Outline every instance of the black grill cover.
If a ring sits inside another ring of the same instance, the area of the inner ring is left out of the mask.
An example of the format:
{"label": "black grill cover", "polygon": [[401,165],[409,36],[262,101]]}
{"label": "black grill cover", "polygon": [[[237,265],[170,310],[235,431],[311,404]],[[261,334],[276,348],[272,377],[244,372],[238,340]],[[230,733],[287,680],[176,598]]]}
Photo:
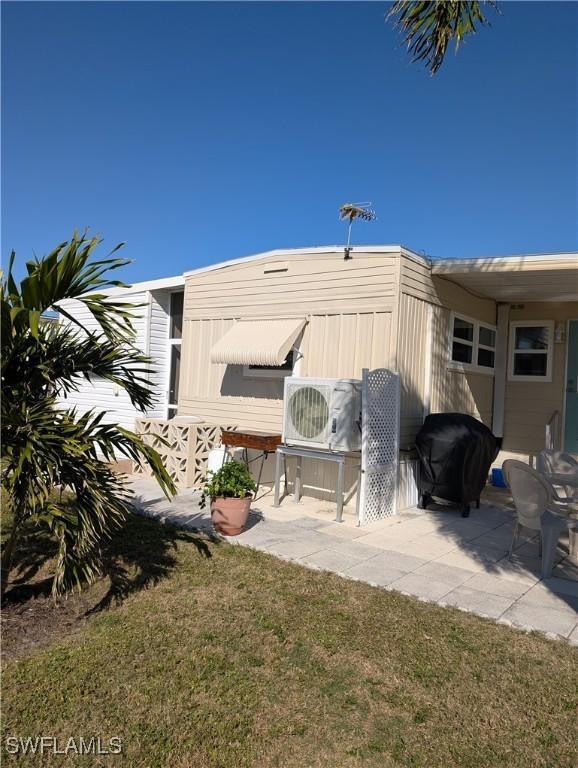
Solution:
{"label": "black grill cover", "polygon": [[490,466],[496,457],[499,449],[495,436],[483,423],[468,415],[457,413],[443,413],[427,415],[423,426],[416,437],[416,447],[421,463],[421,468],[419,480],[420,492],[458,503],[467,504],[478,499],[486,482]]}

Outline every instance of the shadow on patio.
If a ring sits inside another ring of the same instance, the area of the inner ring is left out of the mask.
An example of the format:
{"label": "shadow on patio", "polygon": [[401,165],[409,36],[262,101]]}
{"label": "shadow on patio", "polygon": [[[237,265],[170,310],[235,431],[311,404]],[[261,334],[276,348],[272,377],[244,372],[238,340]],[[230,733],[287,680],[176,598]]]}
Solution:
{"label": "shadow on patio", "polygon": [[[441,506],[425,511],[414,508],[363,528],[357,527],[353,508],[346,509],[344,524],[334,523],[335,504],[306,496],[297,504],[288,496],[277,509],[269,493],[254,504],[248,527],[240,536],[229,539],[231,543],[250,547],[312,568],[329,571],[424,599],[470,611],[502,622],[537,630],[578,642],[578,568],[567,556],[567,541],[561,540],[558,562],[551,579],[541,580],[537,541],[529,537],[520,540],[512,561],[506,558],[515,520],[511,501],[505,493],[489,488],[483,497],[481,509],[473,509],[469,518],[462,518],[459,510]],[[171,503],[166,500],[151,481],[133,478],[138,512],[168,524],[191,530],[210,530],[209,514],[199,509],[199,494],[189,490],[180,492]]]}

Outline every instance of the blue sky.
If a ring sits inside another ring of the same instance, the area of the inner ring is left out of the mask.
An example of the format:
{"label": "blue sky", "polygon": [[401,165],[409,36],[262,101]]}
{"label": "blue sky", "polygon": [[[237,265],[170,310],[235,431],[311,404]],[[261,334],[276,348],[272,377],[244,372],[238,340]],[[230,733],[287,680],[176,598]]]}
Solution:
{"label": "blue sky", "polygon": [[502,15],[492,14],[492,27],[481,31],[432,78],[421,64],[411,64],[398,35],[383,21],[388,3],[172,3],[6,2],[2,4],[2,258],[14,247],[20,260],[48,251],[77,227],[103,234],[107,246],[126,239],[125,255],[136,260],[124,273],[127,280],[149,279],[273,248],[344,243],[345,227],[336,217],[340,203],[373,200],[378,221],[354,224],[353,243],[402,243],[436,257],[462,257],[577,249],[577,135],[577,3],[501,3]]}

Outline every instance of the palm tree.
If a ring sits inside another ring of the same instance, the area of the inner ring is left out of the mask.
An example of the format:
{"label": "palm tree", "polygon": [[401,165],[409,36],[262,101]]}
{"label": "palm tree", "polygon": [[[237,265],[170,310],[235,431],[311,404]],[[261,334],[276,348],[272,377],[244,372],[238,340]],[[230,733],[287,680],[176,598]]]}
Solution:
{"label": "palm tree", "polygon": [[[9,497],[13,523],[2,556],[2,597],[5,591],[19,536],[25,523],[33,523],[36,530],[48,529],[59,543],[53,581],[53,594],[58,594],[98,576],[101,543],[112,535],[130,511],[131,497],[123,477],[112,471],[110,464],[119,455],[148,463],[167,497],[176,490],[157,453],[132,432],[103,422],[105,414],[93,411],[80,415],[75,409],[57,407],[59,397],[77,389],[82,378],[101,377],[126,390],[133,405],[142,410],[150,408],[154,396],[149,378],[150,362],[135,346],[134,307],[102,293],[103,289],[124,284],[105,275],[130,262],[111,255],[122,245],[118,245],[104,261],[90,258],[100,240],[74,234],[70,241],[61,243],[44,259],[27,262],[27,275],[18,286],[13,276],[14,252],[11,256],[7,274],[1,281],[2,385],[1,420],[1,452],[2,484]],[[97,322],[98,332],[88,331],[60,305],[64,299],[76,299],[86,307]],[[41,321],[43,313],[51,309],[61,312],[70,322],[66,324]]]}
{"label": "palm tree", "polygon": [[445,0],[425,2],[416,2],[412,0],[396,0],[386,17],[395,19],[395,25],[404,33],[404,41],[413,57],[413,61],[425,61],[433,76],[442,65],[449,43],[455,39],[456,52],[466,36],[477,31],[476,23],[481,26],[489,24],[482,11],[482,6],[487,5],[497,8],[496,0],[485,0],[468,2],[460,0]]}

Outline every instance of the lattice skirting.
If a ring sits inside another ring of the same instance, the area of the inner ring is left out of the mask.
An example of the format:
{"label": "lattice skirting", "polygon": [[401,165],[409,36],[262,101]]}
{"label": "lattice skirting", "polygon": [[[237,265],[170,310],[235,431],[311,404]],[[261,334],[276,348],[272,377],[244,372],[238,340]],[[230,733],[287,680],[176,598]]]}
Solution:
{"label": "lattice skirting", "polygon": [[[206,472],[209,451],[220,445],[222,429],[233,430],[235,426],[198,422],[187,423],[176,420],[144,419],[136,419],[136,432],[142,436],[144,441],[159,453],[164,465],[175,483],[178,487],[199,488],[203,483]],[[134,467],[134,473],[144,476],[151,476],[151,471],[147,464],[139,464]]]}

